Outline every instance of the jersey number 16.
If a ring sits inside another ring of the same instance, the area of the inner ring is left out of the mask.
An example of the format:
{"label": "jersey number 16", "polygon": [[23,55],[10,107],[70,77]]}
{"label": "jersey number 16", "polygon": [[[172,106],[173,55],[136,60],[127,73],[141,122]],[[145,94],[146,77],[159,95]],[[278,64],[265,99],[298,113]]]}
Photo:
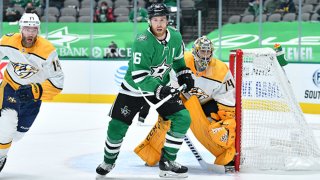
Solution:
{"label": "jersey number 16", "polygon": [[140,64],[141,60],[141,53],[139,52],[134,52],[133,55],[133,63],[136,64]]}

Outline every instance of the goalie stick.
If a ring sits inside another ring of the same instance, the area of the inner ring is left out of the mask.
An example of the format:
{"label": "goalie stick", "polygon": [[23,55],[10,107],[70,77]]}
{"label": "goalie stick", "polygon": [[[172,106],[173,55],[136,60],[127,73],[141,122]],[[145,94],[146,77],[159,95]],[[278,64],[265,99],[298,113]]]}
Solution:
{"label": "goalie stick", "polygon": [[[143,97],[150,106],[151,107],[155,109],[159,108],[160,106],[171,98],[172,98],[172,95],[170,94],[166,97],[160,101],[156,104],[154,104],[147,99],[144,95],[140,87],[138,87],[138,88],[141,93]],[[186,84],[181,85],[177,90],[179,91],[179,92],[184,89],[186,88]]]}
{"label": "goalie stick", "polygon": [[223,174],[225,174],[226,171],[224,166],[223,165],[219,165],[208,163],[204,160],[197,150],[194,145],[191,141],[189,137],[186,135],[185,134],[184,140],[193,154],[196,158],[200,165],[203,169],[208,169],[206,170],[212,171],[216,173]]}

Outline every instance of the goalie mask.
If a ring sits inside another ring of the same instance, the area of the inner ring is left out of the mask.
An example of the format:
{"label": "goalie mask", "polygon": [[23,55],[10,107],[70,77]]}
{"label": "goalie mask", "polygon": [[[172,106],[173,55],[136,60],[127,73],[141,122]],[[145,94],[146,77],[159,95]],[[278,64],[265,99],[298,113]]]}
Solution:
{"label": "goalie mask", "polygon": [[192,49],[192,53],[194,57],[195,63],[195,67],[198,72],[201,72],[205,70],[211,60],[212,55],[214,50],[212,42],[206,36],[202,36],[195,41],[193,46]]}

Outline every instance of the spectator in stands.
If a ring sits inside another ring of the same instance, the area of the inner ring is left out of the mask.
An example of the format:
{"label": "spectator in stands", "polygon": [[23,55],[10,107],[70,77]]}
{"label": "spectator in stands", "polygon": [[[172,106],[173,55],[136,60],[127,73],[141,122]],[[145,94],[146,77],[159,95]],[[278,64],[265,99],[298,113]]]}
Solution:
{"label": "spectator in stands", "polygon": [[270,0],[272,1],[268,1],[265,6],[265,10],[264,8],[265,13],[270,14],[274,13],[276,10],[277,9],[279,8],[281,4],[281,0]]}
{"label": "spectator in stands", "polygon": [[12,0],[9,2],[13,2],[15,4],[20,6],[24,8],[26,7],[28,3],[32,3],[34,7],[41,7],[41,0]]}
{"label": "spectator in stands", "polygon": [[317,13],[319,16],[318,17],[318,21],[320,21],[320,7],[317,11]]}
{"label": "spectator in stands", "polygon": [[113,13],[113,9],[112,8],[108,6],[107,2],[103,1],[100,6],[100,7],[97,8],[95,12],[94,18],[94,22],[114,22],[115,20]]}
{"label": "spectator in stands", "polygon": [[[148,20],[148,13],[147,9],[144,8],[139,5],[139,2],[137,2],[137,8],[136,21],[139,22],[147,22]],[[130,22],[134,22],[134,8],[132,8],[129,14],[129,20]]]}
{"label": "spectator in stands", "polygon": [[277,8],[275,12],[284,13],[296,13],[296,8],[294,3],[293,0],[280,0],[282,1],[278,9]]}
{"label": "spectator in stands", "polygon": [[249,2],[248,13],[249,11],[252,15],[256,16],[259,15],[260,0],[250,0]]}
{"label": "spectator in stands", "polygon": [[27,3],[27,4],[25,8],[25,12],[28,13],[33,13],[37,14],[37,13],[34,7],[32,2],[31,2]]}
{"label": "spectator in stands", "polygon": [[19,20],[21,15],[14,7],[14,3],[12,2],[10,2],[9,5],[5,11],[5,18],[7,22],[15,22]]}
{"label": "spectator in stands", "polygon": [[161,3],[164,1],[162,0],[145,0],[146,3],[145,8],[148,8],[151,4],[156,3]]}

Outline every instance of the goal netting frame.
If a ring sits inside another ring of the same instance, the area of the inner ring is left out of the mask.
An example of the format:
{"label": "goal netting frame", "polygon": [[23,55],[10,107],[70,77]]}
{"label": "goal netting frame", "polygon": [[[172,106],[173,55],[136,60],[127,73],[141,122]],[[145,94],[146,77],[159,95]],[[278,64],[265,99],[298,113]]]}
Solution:
{"label": "goal netting frame", "polygon": [[235,79],[236,89],[236,119],[237,123],[236,130],[236,148],[235,167],[236,171],[257,170],[320,170],[320,151],[311,129],[308,125],[293,92],[289,81],[284,71],[278,62],[276,56],[276,52],[270,48],[256,48],[254,49],[245,49],[231,50],[229,58],[229,67]]}

